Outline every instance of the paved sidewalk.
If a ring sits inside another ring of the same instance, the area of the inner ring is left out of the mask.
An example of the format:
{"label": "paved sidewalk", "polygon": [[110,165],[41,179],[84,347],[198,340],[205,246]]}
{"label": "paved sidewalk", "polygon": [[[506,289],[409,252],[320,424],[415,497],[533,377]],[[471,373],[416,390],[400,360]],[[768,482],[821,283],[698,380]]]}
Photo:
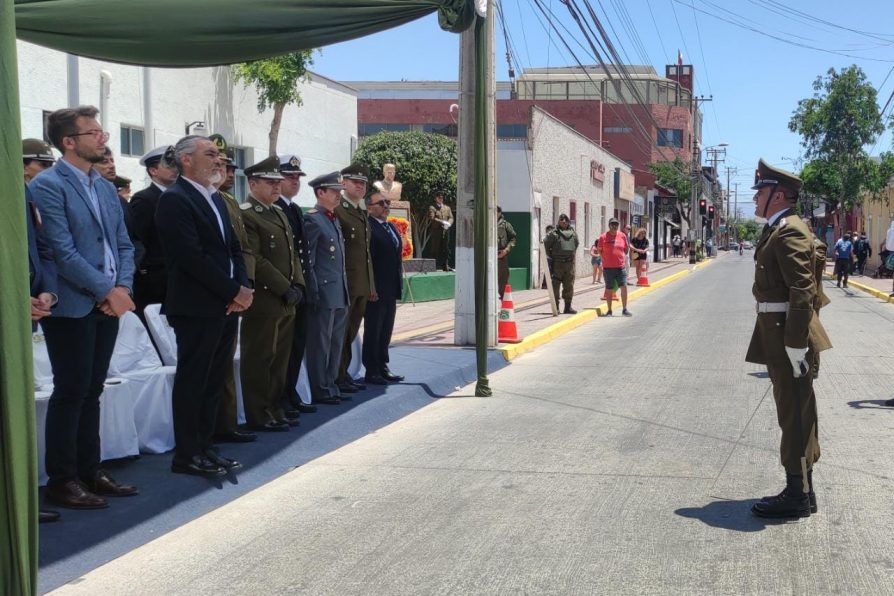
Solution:
{"label": "paved sidewalk", "polygon": [[[894,290],[891,278],[877,278],[870,276],[870,269],[867,265],[866,271],[867,275],[853,275],[849,277],[848,284],[848,289],[840,288],[840,290],[846,293],[851,293],[855,290],[866,292],[883,301],[890,302],[894,299],[891,294]],[[834,260],[828,260],[826,266],[826,275],[831,279],[835,280],[834,269]],[[833,288],[838,289],[833,286],[827,288],[827,292],[831,292]]]}

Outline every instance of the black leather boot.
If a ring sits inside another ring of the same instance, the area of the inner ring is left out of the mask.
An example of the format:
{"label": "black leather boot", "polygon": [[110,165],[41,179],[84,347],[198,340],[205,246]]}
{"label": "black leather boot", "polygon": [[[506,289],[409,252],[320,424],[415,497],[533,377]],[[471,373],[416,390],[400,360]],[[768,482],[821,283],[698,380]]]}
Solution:
{"label": "black leather boot", "polygon": [[[808,498],[810,506],[810,513],[814,514],[818,512],[818,509],[816,495],[814,490],[812,470],[808,472],[808,483],[809,487]],[[780,498],[783,495],[780,493],[779,495],[771,496],[766,496],[761,499],[761,501],[768,501],[772,499]]]}
{"label": "black leather boot", "polygon": [[751,511],[757,517],[778,519],[783,518],[796,518],[809,517],[811,513],[811,506],[808,494],[803,492],[803,475],[786,474],[786,486],[779,495],[766,497],[753,505]]}
{"label": "black leather boot", "polygon": [[577,312],[576,310],[571,307],[571,305],[570,301],[565,301],[564,304],[564,309],[563,313],[566,314],[576,314]]}

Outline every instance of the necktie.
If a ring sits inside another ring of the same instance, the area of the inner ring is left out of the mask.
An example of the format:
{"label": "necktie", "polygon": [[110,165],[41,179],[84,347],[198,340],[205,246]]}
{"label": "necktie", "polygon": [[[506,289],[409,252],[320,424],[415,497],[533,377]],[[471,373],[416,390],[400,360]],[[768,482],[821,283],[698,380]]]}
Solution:
{"label": "necktie", "polygon": [[387,222],[383,222],[382,226],[383,225],[391,238],[396,249],[399,244],[399,241],[397,236],[391,226]]}

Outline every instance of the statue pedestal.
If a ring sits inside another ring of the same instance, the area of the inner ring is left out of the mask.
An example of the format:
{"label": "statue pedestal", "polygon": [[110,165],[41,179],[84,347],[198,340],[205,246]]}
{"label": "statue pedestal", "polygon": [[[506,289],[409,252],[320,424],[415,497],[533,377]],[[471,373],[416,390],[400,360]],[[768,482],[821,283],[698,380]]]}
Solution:
{"label": "statue pedestal", "polygon": [[407,260],[403,261],[404,269],[406,273],[431,273],[436,271],[436,263],[435,259],[427,258],[412,258]]}

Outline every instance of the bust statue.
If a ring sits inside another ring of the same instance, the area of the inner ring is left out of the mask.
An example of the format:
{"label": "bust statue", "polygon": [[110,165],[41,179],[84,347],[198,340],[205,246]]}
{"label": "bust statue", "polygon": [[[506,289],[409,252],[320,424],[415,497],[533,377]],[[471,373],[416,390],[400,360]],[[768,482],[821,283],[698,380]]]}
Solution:
{"label": "bust statue", "polygon": [[401,199],[402,187],[402,183],[395,180],[396,168],[394,164],[387,163],[383,165],[383,180],[376,181],[373,186],[383,194],[385,198],[391,201],[396,201]]}

